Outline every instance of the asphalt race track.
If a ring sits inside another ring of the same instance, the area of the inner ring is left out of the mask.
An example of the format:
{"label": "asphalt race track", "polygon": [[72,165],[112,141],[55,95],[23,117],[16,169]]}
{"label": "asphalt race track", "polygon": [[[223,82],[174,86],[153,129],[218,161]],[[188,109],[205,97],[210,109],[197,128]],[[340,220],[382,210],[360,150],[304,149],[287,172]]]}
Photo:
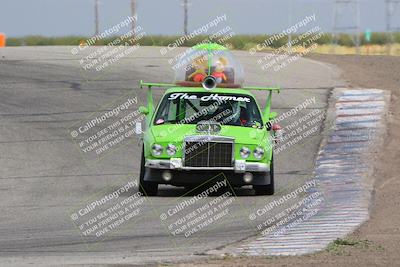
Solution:
{"label": "asphalt race track", "polygon": [[[177,199],[186,192],[183,188],[161,186],[160,196],[148,199],[143,205],[141,213],[137,217],[101,238],[83,237],[71,218],[71,212],[86,206],[93,197],[111,192],[124,185],[127,180],[137,180],[139,171],[140,151],[137,137],[133,137],[97,161],[83,160],[81,153],[69,134],[71,126],[102,110],[116,99],[131,94],[136,95],[140,105],[145,103],[145,91],[138,88],[139,80],[155,82],[172,82],[174,74],[168,60],[178,53],[175,50],[162,57],[158,47],[143,47],[99,72],[84,70],[79,61],[88,51],[78,55],[71,55],[71,47],[22,47],[0,49],[0,207],[1,211],[0,230],[0,265],[57,264],[116,264],[123,263],[142,264],[157,261],[169,261],[201,256],[206,251],[239,241],[257,234],[257,230],[248,217],[250,207],[263,206],[311,178],[315,159],[322,136],[322,127],[314,134],[276,155],[275,174],[277,193],[273,196],[254,196],[252,190],[242,189],[236,191],[237,197],[230,207],[230,216],[189,237],[173,237],[159,216],[183,198]],[[301,59],[276,72],[272,70],[264,71],[255,63],[263,54],[251,56],[245,52],[236,52],[246,72],[246,86],[281,86],[284,90],[273,98],[273,110],[282,113],[300,104],[307,99],[315,97],[316,102],[281,124],[289,124],[312,110],[326,111],[329,92],[334,87],[343,86],[343,82],[339,80],[339,70],[330,65],[307,59]],[[136,189],[120,196],[124,199],[136,193]],[[263,103],[265,96],[258,92],[258,102]]]}

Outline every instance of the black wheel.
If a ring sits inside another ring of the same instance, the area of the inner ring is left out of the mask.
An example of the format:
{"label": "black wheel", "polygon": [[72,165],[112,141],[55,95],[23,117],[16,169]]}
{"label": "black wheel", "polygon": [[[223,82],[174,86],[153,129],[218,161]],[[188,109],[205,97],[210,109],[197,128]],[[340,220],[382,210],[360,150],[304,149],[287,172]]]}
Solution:
{"label": "black wheel", "polygon": [[139,185],[139,192],[143,194],[141,195],[148,196],[156,196],[158,192],[158,185],[157,183],[144,181],[145,169],[144,149],[145,148],[142,149],[141,162],[140,174]]}
{"label": "black wheel", "polygon": [[274,195],[274,175],[273,160],[273,156],[272,154],[270,169],[270,184],[268,185],[254,185],[253,188],[255,190],[255,194],[258,195]]}

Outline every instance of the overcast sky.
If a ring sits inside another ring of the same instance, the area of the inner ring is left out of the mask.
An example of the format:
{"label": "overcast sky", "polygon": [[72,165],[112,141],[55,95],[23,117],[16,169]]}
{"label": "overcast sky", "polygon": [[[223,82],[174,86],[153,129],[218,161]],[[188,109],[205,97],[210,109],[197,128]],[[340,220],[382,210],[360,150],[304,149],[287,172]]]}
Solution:
{"label": "overcast sky", "polygon": [[[79,35],[92,35],[94,31],[94,0],[0,0],[0,32],[4,32],[9,36],[37,35],[52,36]],[[276,33],[288,28],[289,22],[290,0],[189,0],[189,31],[192,31],[206,23],[218,15],[227,14],[227,20],[225,25],[229,25],[236,34]],[[183,33],[183,13],[182,0],[137,0],[138,23],[147,34],[179,35]],[[293,0],[293,23],[309,15],[316,14],[316,20],[312,26],[319,25],[326,31],[331,31],[333,22],[333,0]],[[385,0],[361,0],[361,30],[385,31]],[[130,15],[130,0],[100,0],[100,29],[104,30],[111,27]],[[341,14],[343,25],[350,25],[355,22],[352,13],[344,10]],[[400,19],[400,9],[397,15]]]}

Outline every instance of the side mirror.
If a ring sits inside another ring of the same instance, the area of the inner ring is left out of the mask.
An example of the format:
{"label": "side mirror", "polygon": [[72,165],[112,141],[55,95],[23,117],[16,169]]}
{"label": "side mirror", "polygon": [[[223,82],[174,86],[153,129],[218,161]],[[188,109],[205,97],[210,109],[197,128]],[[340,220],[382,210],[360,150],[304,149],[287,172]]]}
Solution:
{"label": "side mirror", "polygon": [[142,126],[141,122],[136,122],[135,127],[135,134],[140,135],[143,133]]}
{"label": "side mirror", "polygon": [[270,112],[269,116],[269,120],[272,120],[276,118],[278,114],[276,113],[278,112]]}
{"label": "side mirror", "polygon": [[270,121],[266,123],[265,127],[267,131],[271,131],[272,127],[272,125]]}
{"label": "side mirror", "polygon": [[266,126],[265,126],[267,131],[271,131],[273,125],[271,124],[274,123],[270,121],[274,120],[277,116],[278,115],[277,112],[270,112],[269,114],[269,118],[268,116],[267,121]]}
{"label": "side mirror", "polygon": [[140,106],[139,109],[139,111],[140,113],[145,115],[149,114],[149,112],[148,108],[144,106]]}

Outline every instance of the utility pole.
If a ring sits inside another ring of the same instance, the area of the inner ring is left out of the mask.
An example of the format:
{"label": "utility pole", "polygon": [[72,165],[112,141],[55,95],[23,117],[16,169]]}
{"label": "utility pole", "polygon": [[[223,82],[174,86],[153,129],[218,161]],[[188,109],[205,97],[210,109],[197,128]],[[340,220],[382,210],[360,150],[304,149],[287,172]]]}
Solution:
{"label": "utility pole", "polygon": [[393,32],[396,31],[396,32],[400,31],[400,25],[393,25],[393,18],[395,18],[397,9],[400,5],[400,0],[386,0],[386,22],[387,42],[387,54],[390,55],[391,51],[391,46],[393,42]]}
{"label": "utility pole", "polygon": [[[289,18],[288,16],[289,27],[291,27],[293,22],[293,7],[294,3],[293,0],[288,0],[290,1],[289,6]],[[292,35],[291,31],[288,35],[288,47],[290,51],[289,53],[291,52],[292,44]]]}
{"label": "utility pole", "polygon": [[95,11],[95,35],[98,35],[99,33],[99,0],[95,0],[94,13]]}
{"label": "utility pole", "polygon": [[[338,33],[349,32],[354,32],[355,36],[356,53],[359,54],[360,52],[360,4],[359,0],[336,0],[334,3],[333,27],[332,34],[332,42],[335,47],[337,43],[337,37],[336,39]],[[356,19],[350,24],[345,24],[341,25],[341,22],[345,21],[347,22],[350,16]],[[342,16],[343,11],[347,11],[353,14],[351,14],[346,16]]]}
{"label": "utility pole", "polygon": [[187,36],[188,34],[188,0],[183,0],[184,14],[184,35]]}
{"label": "utility pole", "polygon": [[135,21],[136,9],[136,2],[135,0],[131,0],[131,17],[133,18],[131,26],[132,32],[132,39],[136,38],[135,37],[135,29],[136,25]]}
{"label": "utility pole", "polygon": [[338,11],[337,10],[337,6],[338,5],[334,4],[333,11],[333,19],[331,37],[332,42],[331,47],[332,45],[330,53],[335,54],[336,50],[335,52],[337,43],[336,35],[335,30],[337,23],[337,17],[336,15]]}
{"label": "utility pole", "polygon": [[356,8],[356,28],[355,32],[356,36],[356,53],[359,54],[360,54],[360,47],[361,43],[360,38],[360,25],[361,21],[360,6],[360,0],[356,0],[356,4],[355,2]]}

